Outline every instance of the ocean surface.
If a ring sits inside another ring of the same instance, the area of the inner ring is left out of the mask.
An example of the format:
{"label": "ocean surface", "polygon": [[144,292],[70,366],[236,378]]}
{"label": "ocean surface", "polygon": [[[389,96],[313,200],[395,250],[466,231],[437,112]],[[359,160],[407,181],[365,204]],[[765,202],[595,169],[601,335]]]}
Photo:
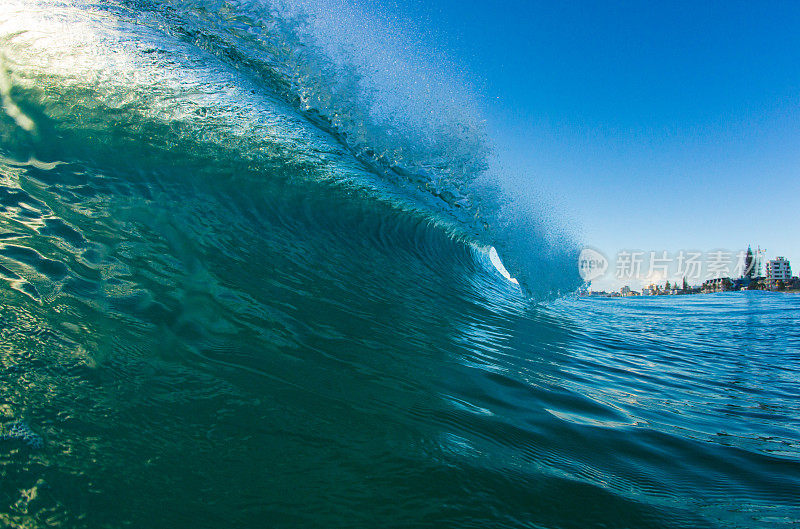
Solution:
{"label": "ocean surface", "polygon": [[591,528],[787,528],[800,526],[800,295],[754,292],[632,299],[576,298],[579,245],[542,210],[525,206],[492,177],[491,142],[484,129],[480,99],[459,72],[383,16],[342,2],[2,0],[0,12],[0,528]]}

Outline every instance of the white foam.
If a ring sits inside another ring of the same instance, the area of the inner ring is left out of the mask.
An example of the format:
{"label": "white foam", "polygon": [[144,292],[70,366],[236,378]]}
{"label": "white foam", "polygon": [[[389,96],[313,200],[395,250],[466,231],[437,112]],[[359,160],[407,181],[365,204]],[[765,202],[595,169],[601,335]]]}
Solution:
{"label": "white foam", "polygon": [[512,277],[509,272],[505,267],[501,260],[495,247],[491,247],[489,250],[489,255],[491,262],[495,268],[499,271],[504,278],[511,282],[515,284],[519,284],[518,280]]}

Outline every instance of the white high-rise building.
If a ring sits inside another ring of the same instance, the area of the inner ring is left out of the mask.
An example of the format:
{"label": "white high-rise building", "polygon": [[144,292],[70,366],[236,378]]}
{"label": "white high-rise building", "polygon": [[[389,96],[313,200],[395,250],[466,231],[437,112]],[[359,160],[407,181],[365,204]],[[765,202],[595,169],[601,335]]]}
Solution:
{"label": "white high-rise building", "polygon": [[768,281],[769,280],[778,281],[778,280],[787,281],[791,279],[791,271],[790,262],[783,257],[780,256],[775,259],[767,262],[766,271]]}

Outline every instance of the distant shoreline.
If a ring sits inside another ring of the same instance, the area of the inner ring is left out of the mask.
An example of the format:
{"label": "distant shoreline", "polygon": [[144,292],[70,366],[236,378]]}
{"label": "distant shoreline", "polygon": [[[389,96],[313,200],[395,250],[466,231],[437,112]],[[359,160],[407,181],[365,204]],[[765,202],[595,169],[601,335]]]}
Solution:
{"label": "distant shoreline", "polygon": [[578,297],[593,298],[625,299],[632,298],[643,298],[666,297],[675,297],[708,294],[722,294],[744,292],[761,292],[785,294],[800,294],[800,290],[796,289],[790,290],[766,290],[756,289],[754,290],[734,290],[714,292],[701,292],[693,293],[671,294],[638,295],[634,295],[620,296],[622,295],[597,294],[593,295],[592,293],[581,295]]}

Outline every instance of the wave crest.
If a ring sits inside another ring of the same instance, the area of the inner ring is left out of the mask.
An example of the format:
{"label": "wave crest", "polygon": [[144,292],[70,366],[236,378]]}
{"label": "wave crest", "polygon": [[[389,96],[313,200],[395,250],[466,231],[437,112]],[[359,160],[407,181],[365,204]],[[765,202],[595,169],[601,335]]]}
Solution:
{"label": "wave crest", "polygon": [[[191,156],[236,157],[245,165],[293,175],[364,188],[406,210],[425,211],[437,222],[444,221],[449,231],[479,247],[496,246],[509,270],[529,293],[541,298],[576,286],[577,273],[565,273],[565,263],[573,258],[570,245],[548,239],[547,228],[528,219],[486,174],[490,149],[477,101],[459,73],[435,62],[422,60],[411,44],[398,37],[396,46],[381,45],[398,32],[349,4],[287,2],[140,0],[54,2],[50,0],[11,0],[2,7],[6,19],[0,26],[2,58],[14,87],[3,92],[5,101],[19,100],[47,136],[38,140],[19,134],[4,143],[5,154],[21,160],[90,159],[105,148],[107,163],[114,163],[117,150],[137,151],[141,140],[164,151],[162,164],[179,145],[191,144]],[[81,130],[93,138],[89,144],[73,132]]]}

